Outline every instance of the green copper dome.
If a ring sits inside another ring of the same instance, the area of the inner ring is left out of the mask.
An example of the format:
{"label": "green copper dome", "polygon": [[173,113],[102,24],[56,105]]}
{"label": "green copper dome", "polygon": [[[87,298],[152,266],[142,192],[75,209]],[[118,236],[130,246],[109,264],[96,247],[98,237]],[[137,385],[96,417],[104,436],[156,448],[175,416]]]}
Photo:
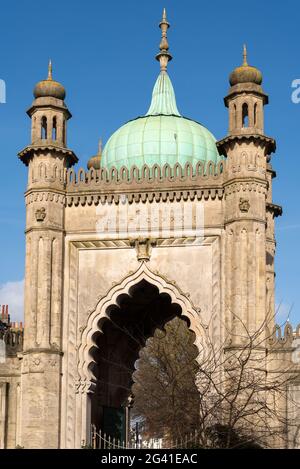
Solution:
{"label": "green copper dome", "polygon": [[166,31],[169,26],[164,9],[163,18],[160,24],[162,31],[162,41],[160,45],[160,53],[155,57],[160,61],[161,71],[157,79],[153,90],[151,103],[148,112],[144,115],[128,122],[117,130],[109,139],[104,147],[100,166],[110,169],[112,167],[119,169],[123,166],[129,168],[134,165],[140,168],[146,163],[150,168],[155,164],[163,165],[167,163],[173,167],[177,162],[183,166],[188,162],[194,165],[200,161],[204,162],[211,161],[215,163],[222,159],[217,150],[215,137],[203,126],[197,122],[182,116],[177,109],[175,94],[171,81],[167,73],[167,63],[173,58],[168,51],[169,46],[166,37]]}
{"label": "green copper dome", "polygon": [[146,115],[130,121],[117,130],[109,139],[104,148],[101,163],[102,167],[110,168],[114,166],[118,169],[125,165],[128,169],[134,165],[140,168],[145,164],[152,166],[156,163],[162,166],[167,163],[173,167],[177,162],[183,166],[188,162],[195,164],[199,161],[205,162],[209,161],[218,162],[221,158],[217,150],[214,136],[202,125],[194,121],[181,116],[177,109],[174,91],[171,81],[166,72],[161,72],[154,87],[151,105]]}

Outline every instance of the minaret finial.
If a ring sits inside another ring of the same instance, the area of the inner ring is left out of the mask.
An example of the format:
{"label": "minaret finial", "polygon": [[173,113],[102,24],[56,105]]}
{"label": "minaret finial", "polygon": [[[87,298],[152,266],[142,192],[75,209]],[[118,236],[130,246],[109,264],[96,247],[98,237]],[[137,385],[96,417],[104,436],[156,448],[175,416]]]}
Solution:
{"label": "minaret finial", "polygon": [[49,59],[48,68],[48,80],[52,80],[52,63],[51,59]]}
{"label": "minaret finial", "polygon": [[166,8],[164,8],[163,11],[162,20],[164,21],[168,20],[166,18]]}
{"label": "minaret finial", "polygon": [[162,72],[167,70],[167,65],[170,60],[172,60],[172,55],[168,52],[169,48],[169,46],[167,38],[167,31],[170,26],[171,25],[167,22],[166,9],[164,8],[163,10],[162,19],[159,25],[160,28],[162,32],[161,41],[159,46],[160,50],[160,52],[156,55],[156,59],[160,62],[160,66]]}
{"label": "minaret finial", "polygon": [[247,66],[248,65],[247,60],[247,49],[246,44],[244,44],[243,49],[243,65]]}

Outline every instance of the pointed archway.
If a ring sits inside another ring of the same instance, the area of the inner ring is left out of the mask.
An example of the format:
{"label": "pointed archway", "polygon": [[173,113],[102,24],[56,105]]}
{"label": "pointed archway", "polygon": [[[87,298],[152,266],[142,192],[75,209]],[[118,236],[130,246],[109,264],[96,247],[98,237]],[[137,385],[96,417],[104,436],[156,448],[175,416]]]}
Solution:
{"label": "pointed archway", "polygon": [[99,301],[95,309],[90,315],[82,335],[81,344],[78,351],[78,367],[79,381],[77,387],[81,402],[76,407],[81,409],[81,419],[82,425],[81,440],[88,441],[90,423],[100,425],[103,414],[101,409],[105,407],[120,407],[127,397],[131,387],[134,364],[138,357],[140,349],[145,345],[147,338],[151,337],[157,328],[163,328],[165,324],[176,316],[185,320],[189,329],[194,333],[195,345],[200,355],[202,350],[205,336],[204,330],[205,326],[201,322],[200,310],[193,305],[188,296],[181,291],[177,285],[169,281],[158,273],[154,273],[148,268],[147,263],[143,262],[137,271],[128,275],[119,283],[113,286],[106,296]]}

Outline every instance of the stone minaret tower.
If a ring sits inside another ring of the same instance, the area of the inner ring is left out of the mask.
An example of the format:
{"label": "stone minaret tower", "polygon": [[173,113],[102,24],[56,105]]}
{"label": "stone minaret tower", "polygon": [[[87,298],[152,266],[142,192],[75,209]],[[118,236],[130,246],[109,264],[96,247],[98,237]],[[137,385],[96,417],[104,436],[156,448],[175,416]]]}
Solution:
{"label": "stone minaret tower", "polygon": [[65,192],[64,177],[65,169],[77,162],[77,158],[73,152],[67,148],[66,135],[66,124],[71,115],[64,102],[65,91],[63,86],[52,79],[52,67],[50,61],[47,79],[40,82],[35,86],[33,103],[27,113],[31,119],[31,144],[18,154],[28,168],[28,184],[25,196],[26,206],[26,258],[25,281],[25,324],[24,349],[22,367],[22,445],[26,447],[47,447],[49,442],[56,442],[55,447],[59,446],[59,404],[61,371],[62,282],[63,271],[64,215]]}
{"label": "stone minaret tower", "polygon": [[227,158],[225,181],[225,228],[226,232],[225,303],[227,329],[238,337],[243,333],[244,325],[252,332],[261,326],[268,316],[267,322],[274,312],[273,298],[274,282],[274,230],[273,219],[275,214],[271,190],[273,173],[269,163],[271,153],[275,151],[275,141],[264,134],[264,105],[268,103],[268,97],[261,88],[262,78],[261,72],[256,68],[248,65],[246,47],[244,47],[243,64],[231,73],[229,92],[224,101],[229,111],[229,131],[227,136],[217,143],[219,152]]}

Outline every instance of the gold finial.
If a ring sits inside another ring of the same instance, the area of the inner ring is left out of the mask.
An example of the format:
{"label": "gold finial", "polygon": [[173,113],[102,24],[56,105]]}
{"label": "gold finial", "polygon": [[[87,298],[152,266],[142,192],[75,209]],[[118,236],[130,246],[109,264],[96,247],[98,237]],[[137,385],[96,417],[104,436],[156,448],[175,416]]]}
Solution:
{"label": "gold finial", "polygon": [[243,49],[243,65],[246,66],[248,65],[247,60],[247,49],[246,44],[244,44]]}
{"label": "gold finial", "polygon": [[51,80],[52,80],[52,63],[50,58],[48,65],[48,78],[46,79]]}
{"label": "gold finial", "polygon": [[166,71],[167,69],[167,65],[170,60],[172,60],[172,55],[168,52],[169,48],[169,46],[167,38],[167,31],[170,26],[170,25],[167,20],[166,9],[164,8],[163,10],[162,19],[160,23],[159,22],[159,26],[162,32],[160,46],[159,44],[160,52],[156,55],[156,59],[160,62],[161,71]]}

